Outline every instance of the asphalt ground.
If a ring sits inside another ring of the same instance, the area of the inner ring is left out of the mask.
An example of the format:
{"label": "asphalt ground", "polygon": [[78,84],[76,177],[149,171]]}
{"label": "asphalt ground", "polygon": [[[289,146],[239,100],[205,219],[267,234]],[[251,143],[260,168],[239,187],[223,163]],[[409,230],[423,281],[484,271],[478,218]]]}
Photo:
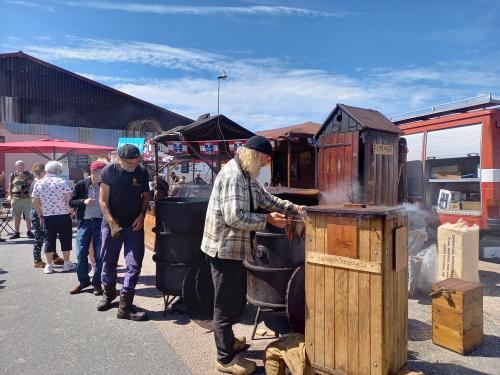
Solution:
{"label": "asphalt ground", "polygon": [[61,266],[55,266],[55,274],[45,275],[42,269],[33,269],[32,247],[31,241],[21,239],[11,243],[0,243],[0,375],[59,374],[177,374],[192,374],[165,340],[153,321],[147,322],[134,322],[116,319],[116,307],[104,313],[96,311],[96,304],[99,298],[90,293],[70,295],[68,290],[77,283],[75,272],[67,273],[60,273]]}
{"label": "asphalt ground", "polygon": [[[25,238],[0,245],[0,375],[29,374],[176,374],[213,375],[221,374],[213,369],[216,354],[212,332],[207,324],[190,320],[186,315],[173,312],[163,313],[163,297],[155,287],[155,267],[151,251],[146,251],[142,272],[137,288],[135,303],[150,314],[150,322],[130,322],[116,319],[116,307],[107,312],[96,312],[95,305],[98,298],[89,293],[72,296],[68,290],[76,284],[76,273],[58,273],[46,275],[39,269],[32,268],[32,243]],[[500,374],[500,263],[480,261],[480,279],[484,286],[484,345],[465,357],[432,344],[431,313],[431,301],[425,294],[409,300],[408,369],[422,371],[427,375],[469,375]],[[258,361],[257,374],[264,374],[262,363],[263,350],[273,339],[260,339],[252,341],[244,357]],[[259,328],[268,327],[281,333],[288,333],[287,323],[283,313],[265,313]],[[249,341],[256,309],[248,304],[241,321],[234,328],[236,334],[246,336]],[[120,275],[124,276],[122,262]]]}

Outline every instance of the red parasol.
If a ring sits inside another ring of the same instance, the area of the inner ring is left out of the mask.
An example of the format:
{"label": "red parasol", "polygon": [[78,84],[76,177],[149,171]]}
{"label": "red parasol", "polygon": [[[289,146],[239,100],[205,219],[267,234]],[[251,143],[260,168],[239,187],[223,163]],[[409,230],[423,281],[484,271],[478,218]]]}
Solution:
{"label": "red parasol", "polygon": [[[33,153],[50,160],[55,160],[56,158],[56,153],[63,153],[63,155],[57,159],[60,160],[72,155],[96,155],[103,154],[116,150],[113,147],[103,146],[67,141],[68,140],[52,139],[42,139],[38,140],[17,142],[10,142],[0,143],[0,152],[9,153]],[[43,153],[52,153],[52,159]]]}

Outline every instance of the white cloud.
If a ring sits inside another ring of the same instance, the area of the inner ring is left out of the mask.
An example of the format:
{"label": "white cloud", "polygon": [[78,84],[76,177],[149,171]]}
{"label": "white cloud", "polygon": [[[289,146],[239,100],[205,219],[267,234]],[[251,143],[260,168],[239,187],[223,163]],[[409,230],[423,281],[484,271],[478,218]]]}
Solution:
{"label": "white cloud", "polygon": [[197,6],[173,5],[150,3],[133,3],[106,1],[88,1],[84,2],[68,1],[62,1],[59,3],[69,6],[102,10],[123,11],[135,13],[146,13],[176,15],[193,15],[202,16],[225,15],[272,16],[295,16],[318,17],[343,17],[349,14],[346,12],[332,12],[293,7],[264,5],[244,6],[237,7],[233,6]]}
{"label": "white cloud", "polygon": [[54,12],[56,11],[54,6],[49,4],[41,4],[33,2],[20,0],[3,0],[2,2],[6,4],[10,4],[15,5],[33,8],[49,12]]}
{"label": "white cloud", "polygon": [[[22,45],[22,49],[36,57],[48,60],[53,63],[69,60],[74,60],[95,63],[130,63],[157,67],[158,79],[114,76],[99,76],[83,74],[137,97],[193,118],[202,113],[217,111],[217,75],[223,67],[227,69],[228,79],[221,82],[220,111],[240,124],[254,130],[283,126],[308,121],[322,122],[337,102],[379,110],[386,114],[398,113],[475,95],[500,86],[500,67],[477,60],[473,62],[439,62],[426,66],[413,66],[373,69],[362,67],[352,75],[334,73],[319,69],[302,69],[291,67],[286,61],[274,58],[242,59],[201,50],[188,49],[153,43],[79,39],[71,39],[65,44]],[[484,61],[497,61],[490,57]]]}

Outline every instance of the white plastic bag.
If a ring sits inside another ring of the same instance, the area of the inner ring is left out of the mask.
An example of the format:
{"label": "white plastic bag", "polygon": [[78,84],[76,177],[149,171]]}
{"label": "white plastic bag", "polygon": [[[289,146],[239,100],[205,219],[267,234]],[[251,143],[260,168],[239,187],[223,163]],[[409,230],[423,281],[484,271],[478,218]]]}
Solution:
{"label": "white plastic bag", "polygon": [[431,291],[433,282],[436,282],[437,274],[437,256],[438,258],[437,248],[435,244],[434,244],[421,251],[418,255],[423,256],[419,274],[418,275],[417,288],[420,292],[424,293],[428,293]]}

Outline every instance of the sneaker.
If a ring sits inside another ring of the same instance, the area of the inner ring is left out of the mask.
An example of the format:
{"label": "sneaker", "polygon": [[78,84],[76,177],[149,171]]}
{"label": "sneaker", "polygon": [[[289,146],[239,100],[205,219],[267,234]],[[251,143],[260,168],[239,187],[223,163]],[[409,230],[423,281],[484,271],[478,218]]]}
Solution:
{"label": "sneaker", "polygon": [[16,232],[10,236],[9,239],[16,239],[20,238],[20,233],[18,232]]}
{"label": "sneaker", "polygon": [[74,263],[70,262],[66,263],[65,262],[62,268],[62,272],[67,272],[72,271],[76,269],[76,265]]}
{"label": "sneaker", "polygon": [[27,237],[31,239],[34,239],[35,237],[35,236],[32,231],[27,231]]}
{"label": "sneaker", "polygon": [[53,264],[56,265],[63,265],[64,263],[64,262],[63,258],[60,257],[56,255],[57,256],[54,256],[53,260]]}
{"label": "sneaker", "polygon": [[44,269],[43,271],[45,274],[49,274],[53,273],[53,269],[52,265],[47,264]]}
{"label": "sneaker", "polygon": [[46,263],[40,260],[41,261],[38,261],[34,262],[33,267],[36,268],[45,268],[46,264]]}
{"label": "sneaker", "polygon": [[215,368],[219,371],[225,373],[237,375],[245,375],[253,373],[256,369],[256,362],[248,360],[238,355],[236,355],[230,363],[226,364],[222,364],[216,361]]}

